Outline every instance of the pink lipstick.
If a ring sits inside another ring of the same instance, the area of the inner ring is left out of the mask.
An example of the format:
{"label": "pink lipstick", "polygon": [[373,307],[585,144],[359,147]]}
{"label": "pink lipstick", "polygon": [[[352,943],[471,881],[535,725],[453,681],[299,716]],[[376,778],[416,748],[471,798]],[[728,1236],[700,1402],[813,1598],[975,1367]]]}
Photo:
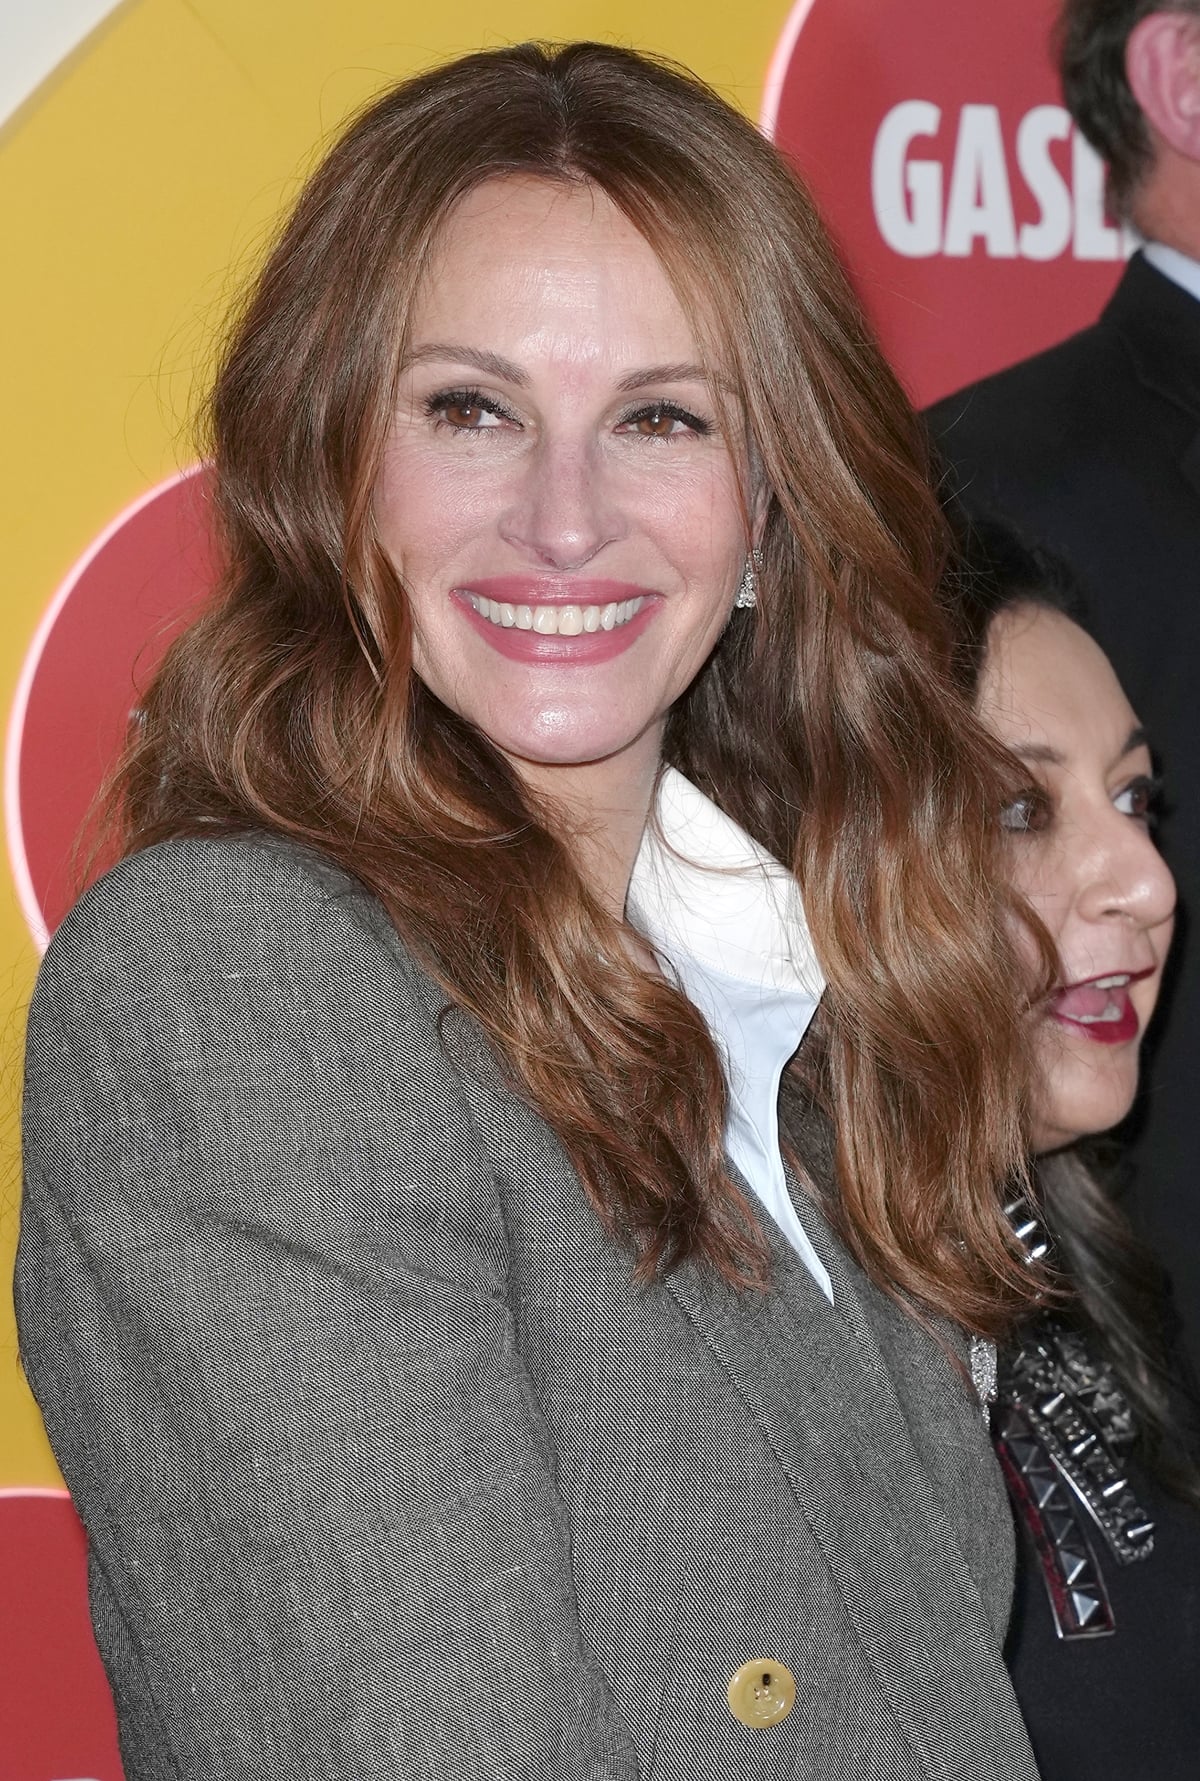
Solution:
{"label": "pink lipstick", "polygon": [[537,665],[589,665],[606,662],[625,652],[643,633],[662,603],[659,594],[642,586],[609,580],[508,576],[486,578],[454,587],[451,597],[475,630],[492,649],[509,659]]}

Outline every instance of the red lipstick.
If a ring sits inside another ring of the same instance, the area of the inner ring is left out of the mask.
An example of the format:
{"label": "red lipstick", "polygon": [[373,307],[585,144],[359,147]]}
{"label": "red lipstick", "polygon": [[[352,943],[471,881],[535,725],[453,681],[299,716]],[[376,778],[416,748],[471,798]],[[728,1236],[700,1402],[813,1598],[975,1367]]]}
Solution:
{"label": "red lipstick", "polygon": [[1061,1025],[1092,1042],[1105,1045],[1123,1045],[1136,1040],[1140,1032],[1140,1020],[1129,994],[1131,984],[1152,975],[1154,966],[1141,971],[1129,973],[1112,971],[1058,989],[1049,1000],[1048,1013]]}

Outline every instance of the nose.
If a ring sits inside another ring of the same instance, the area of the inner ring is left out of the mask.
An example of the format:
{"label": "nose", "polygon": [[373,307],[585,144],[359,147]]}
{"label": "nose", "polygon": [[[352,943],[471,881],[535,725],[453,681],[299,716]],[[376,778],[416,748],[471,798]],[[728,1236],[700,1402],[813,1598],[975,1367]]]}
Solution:
{"label": "nose", "polygon": [[525,458],[519,470],[510,501],[500,520],[501,537],[527,557],[552,570],[576,570],[588,564],[610,543],[623,536],[627,526],[613,487],[613,478],[599,455],[584,441],[573,441],[544,436]]}
{"label": "nose", "polygon": [[1139,928],[1153,928],[1172,918],[1177,900],[1174,878],[1146,828],[1114,809],[1106,812],[1096,835],[1091,867],[1081,890],[1080,905],[1083,913],[1092,919],[1119,917],[1133,921]]}

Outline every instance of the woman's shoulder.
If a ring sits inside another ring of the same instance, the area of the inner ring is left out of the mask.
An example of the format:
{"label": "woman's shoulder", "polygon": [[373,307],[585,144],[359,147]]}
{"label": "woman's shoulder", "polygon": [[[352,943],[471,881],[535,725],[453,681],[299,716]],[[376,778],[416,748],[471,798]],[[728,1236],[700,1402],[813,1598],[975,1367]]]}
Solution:
{"label": "woman's shoulder", "polygon": [[90,888],[52,936],[31,1002],[25,1044],[26,1110],[35,1127],[62,1123],[71,1096],[105,1121],[104,1095],[198,1109],[207,1120],[225,1101],[259,1109],[264,1127],[288,1107],[303,1107],[308,1121],[318,1123],[322,1109],[341,1120],[348,1107],[386,1123],[404,1108],[411,1126],[426,1129],[474,1156],[479,1147],[466,1083],[469,1066],[490,1079],[485,1043],[469,1021],[449,1015],[447,997],[402,943],[377,898],[331,859],[281,838],[257,834],[173,839],[127,856]]}
{"label": "woman's shoulder", "polygon": [[[27,1191],[31,1199],[51,1194],[91,1229],[107,1225],[116,1197],[158,1228],[176,1217],[220,1219],[324,1242],[331,1208],[369,1207],[362,1217],[395,1218],[439,1271],[451,1270],[447,1247],[454,1244],[493,1280],[502,1246],[493,1175],[466,1068],[469,1037],[446,1013],[446,998],[402,946],[377,900],[330,860],[284,841],[257,835],[173,840],[127,857],[90,889],[53,936],[31,1004],[25,1043],[24,1133]],[[437,1219],[441,1251],[428,1235]]]}
{"label": "woman's shoulder", "polygon": [[445,1001],[412,957],[376,897],[332,859],[283,837],[258,832],[175,838],[127,855],[87,890],[53,935],[39,977],[38,995],[68,987],[93,992],[101,985],[136,996],[154,981],[218,973],[224,978],[270,976],[273,969],[286,969],[288,976],[334,976],[363,983],[379,972],[404,983],[420,1001]]}
{"label": "woman's shoulder", "polygon": [[81,896],[57,932],[62,934],[99,917],[107,921],[125,916],[134,921],[139,914],[184,912],[201,906],[213,914],[228,906],[243,915],[249,903],[264,900],[281,903],[368,894],[359,883],[333,860],[313,848],[263,830],[231,833],[193,834],[165,840],[126,855],[103,874]]}

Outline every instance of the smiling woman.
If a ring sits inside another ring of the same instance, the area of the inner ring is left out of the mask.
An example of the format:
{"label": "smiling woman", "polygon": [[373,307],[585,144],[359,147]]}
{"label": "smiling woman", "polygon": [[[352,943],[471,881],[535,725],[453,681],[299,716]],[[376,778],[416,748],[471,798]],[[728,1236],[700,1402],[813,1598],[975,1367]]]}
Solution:
{"label": "smiling woman", "polygon": [[[692,326],[651,244],[602,190],[511,176],[486,182],[462,199],[448,221],[412,315],[375,505],[378,534],[411,603],[414,671],[449,708],[481,730],[519,769],[523,782],[610,829],[614,811],[629,809],[634,844],[658,769],[667,715],[701,670],[730,617],[731,598],[753,545],[742,493],[749,483],[745,424],[728,440]],[[617,914],[623,905],[628,871],[609,847],[606,866],[592,862],[591,878]],[[479,277],[479,241],[488,241],[486,278]]]}
{"label": "smiling woman", "polygon": [[963,695],[937,584],[946,545],[916,422],[872,343],[802,187],[750,123],[685,73],[624,51],[580,43],[472,55],[388,92],[347,131],[301,197],[235,327],[213,397],[214,477],[226,564],[221,596],[164,658],[113,793],[124,858],[61,926],[47,954],[29,1025],[20,1307],[23,1357],[90,1538],[96,1635],[115,1688],[127,1781],[412,1778],[416,1781],[732,1781],[749,1773],[894,1774],[1033,1781],[1032,1758],[999,1651],[1011,1590],[1012,1528],[979,1405],[991,1343],[1039,1290],[1005,1220],[999,1183],[1022,1169],[1025,1020],[996,813],[1023,783]]}

